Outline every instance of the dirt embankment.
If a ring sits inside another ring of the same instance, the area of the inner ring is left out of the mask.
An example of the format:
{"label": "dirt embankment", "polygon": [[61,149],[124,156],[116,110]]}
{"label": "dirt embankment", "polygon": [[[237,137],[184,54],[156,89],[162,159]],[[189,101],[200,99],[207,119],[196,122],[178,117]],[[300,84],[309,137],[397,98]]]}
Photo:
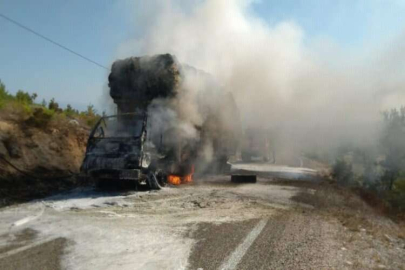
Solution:
{"label": "dirt embankment", "polygon": [[0,199],[0,205],[8,204],[14,201],[19,201],[48,194],[53,190],[57,190],[65,188],[77,180],[73,178],[63,179],[59,177],[70,175],[78,172],[84,155],[87,140],[89,132],[89,128],[85,125],[75,120],[65,118],[61,119],[55,119],[47,125],[40,128],[31,126],[25,121],[18,119],[8,118],[0,116]]}

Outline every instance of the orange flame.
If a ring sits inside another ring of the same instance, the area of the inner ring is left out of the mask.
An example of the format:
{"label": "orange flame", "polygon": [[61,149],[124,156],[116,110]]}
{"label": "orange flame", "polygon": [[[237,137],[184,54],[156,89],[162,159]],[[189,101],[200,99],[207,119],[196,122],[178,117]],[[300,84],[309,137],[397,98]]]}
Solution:
{"label": "orange flame", "polygon": [[183,176],[175,175],[168,175],[167,179],[168,183],[174,185],[178,185],[192,182],[193,180],[194,166],[192,166],[191,171],[191,173],[187,175]]}
{"label": "orange flame", "polygon": [[192,182],[192,174],[190,174],[183,177],[183,183],[188,183]]}
{"label": "orange flame", "polygon": [[176,185],[180,185],[182,181],[181,182],[181,177],[176,175],[169,175],[167,180],[169,184]]}

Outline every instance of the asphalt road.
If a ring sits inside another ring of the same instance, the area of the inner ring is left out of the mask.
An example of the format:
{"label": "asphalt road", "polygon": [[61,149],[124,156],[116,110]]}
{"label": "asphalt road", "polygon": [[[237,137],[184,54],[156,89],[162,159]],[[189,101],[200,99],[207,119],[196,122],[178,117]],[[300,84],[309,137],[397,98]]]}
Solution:
{"label": "asphalt road", "polygon": [[[101,192],[91,189],[83,189],[61,194],[41,200],[0,209],[0,269],[170,269],[358,269],[346,263],[343,239],[349,234],[339,224],[317,213],[310,199],[314,190],[304,185],[295,185],[291,182],[280,183],[272,181],[269,177],[259,177],[257,184],[232,184],[228,175],[197,178],[192,184],[175,187],[169,187],[157,192],[136,192],[112,193]],[[250,172],[269,173],[279,172],[277,165],[255,164],[237,164]],[[302,168],[288,168],[296,174],[314,175],[313,170]]]}
{"label": "asphalt road", "polygon": [[334,236],[327,224],[310,215],[285,212],[274,217],[237,223],[217,225],[207,224],[201,224],[199,229],[195,234],[197,242],[190,257],[190,269],[335,269],[339,264],[334,258],[331,241]]}

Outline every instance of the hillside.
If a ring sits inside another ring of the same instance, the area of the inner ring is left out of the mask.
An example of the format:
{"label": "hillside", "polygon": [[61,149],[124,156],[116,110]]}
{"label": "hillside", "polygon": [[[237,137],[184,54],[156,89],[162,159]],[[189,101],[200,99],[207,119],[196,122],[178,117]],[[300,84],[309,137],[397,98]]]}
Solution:
{"label": "hillside", "polygon": [[36,95],[20,91],[16,95],[12,95],[7,92],[4,85],[0,83],[0,195],[2,199],[0,205],[38,197],[63,189],[71,187],[77,184],[77,177],[67,177],[78,173],[84,154],[87,140],[91,127],[99,117],[90,105],[87,112],[79,112],[69,106],[62,110],[54,100],[40,104],[35,103]]}

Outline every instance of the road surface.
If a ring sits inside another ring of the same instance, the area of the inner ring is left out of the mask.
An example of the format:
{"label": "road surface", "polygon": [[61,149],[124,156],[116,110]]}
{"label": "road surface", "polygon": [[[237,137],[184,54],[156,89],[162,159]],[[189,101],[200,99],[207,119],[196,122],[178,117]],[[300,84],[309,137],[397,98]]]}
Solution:
{"label": "road surface", "polygon": [[[308,200],[317,191],[311,186],[273,181],[267,177],[260,177],[258,183],[241,185],[230,183],[230,176],[198,177],[192,184],[176,187],[169,187],[157,192],[102,193],[90,188],[72,191],[41,200],[0,209],[0,269],[285,269],[367,269],[366,265],[376,268],[381,267],[400,269],[404,262],[404,250],[396,250],[401,244],[400,240],[385,253],[376,261],[367,261],[362,248],[354,247],[350,254],[349,239],[354,236],[336,219],[320,214],[317,205]],[[233,169],[274,173],[281,173],[281,170],[264,168],[271,165],[255,165],[239,164]],[[314,175],[314,171],[296,167],[293,174]],[[379,244],[375,244],[375,248],[378,252]],[[353,241],[366,241],[361,238]]]}

